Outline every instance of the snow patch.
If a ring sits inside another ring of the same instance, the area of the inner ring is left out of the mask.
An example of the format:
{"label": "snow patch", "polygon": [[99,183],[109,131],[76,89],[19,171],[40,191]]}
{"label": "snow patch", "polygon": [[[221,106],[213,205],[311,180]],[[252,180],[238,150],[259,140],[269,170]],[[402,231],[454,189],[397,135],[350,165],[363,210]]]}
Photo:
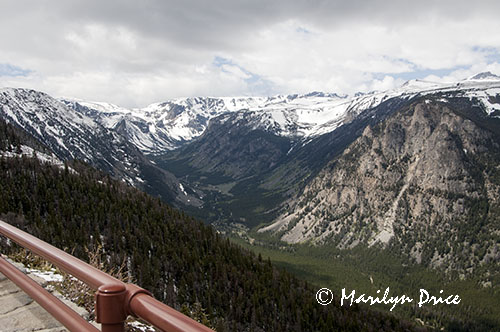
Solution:
{"label": "snow patch", "polygon": [[182,193],[186,196],[188,196],[187,192],[185,191],[184,186],[180,183],[179,182],[179,187]]}
{"label": "snow patch", "polygon": [[27,272],[32,274],[43,279],[48,282],[61,282],[63,281],[63,277],[61,274],[57,273],[55,268],[53,268],[49,270],[44,270],[44,271],[36,269],[29,269],[28,267]]}

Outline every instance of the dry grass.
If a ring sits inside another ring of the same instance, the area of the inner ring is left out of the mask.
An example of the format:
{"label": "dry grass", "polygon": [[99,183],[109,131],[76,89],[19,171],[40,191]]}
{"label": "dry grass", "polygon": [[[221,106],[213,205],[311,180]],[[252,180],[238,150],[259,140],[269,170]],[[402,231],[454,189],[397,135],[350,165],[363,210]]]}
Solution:
{"label": "dry grass", "polygon": [[[95,291],[84,283],[65,272],[61,271],[61,275],[63,275],[63,282],[55,287],[67,298],[78,305],[84,307],[90,314],[91,319],[95,319],[95,296],[94,298]],[[117,268],[106,268],[104,263],[106,258],[101,244],[97,244],[92,251],[85,247],[85,250],[89,258],[89,264],[94,267],[126,283],[133,282],[126,271],[126,260]]]}
{"label": "dry grass", "polygon": [[26,267],[30,269],[35,269],[43,271],[48,271],[56,267],[42,258],[32,253],[26,249],[22,247],[7,256],[16,262],[21,263]]}

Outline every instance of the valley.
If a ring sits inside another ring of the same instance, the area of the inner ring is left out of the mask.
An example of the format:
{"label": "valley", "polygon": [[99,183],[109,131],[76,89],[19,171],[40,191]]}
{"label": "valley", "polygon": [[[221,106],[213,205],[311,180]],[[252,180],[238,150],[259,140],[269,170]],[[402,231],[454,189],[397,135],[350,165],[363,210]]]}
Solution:
{"label": "valley", "polygon": [[[265,258],[269,257],[274,264],[287,270],[316,286],[317,290],[323,287],[331,289],[339,301],[342,289],[351,290],[355,289],[357,294],[375,294],[378,289],[383,293],[388,286],[393,294],[406,294],[418,299],[419,289],[424,289],[438,294],[440,290],[460,295],[462,305],[456,306],[439,305],[428,308],[417,308],[413,305],[399,305],[393,310],[396,315],[412,321],[423,321],[426,326],[438,329],[443,327],[447,330],[459,329],[466,330],[488,331],[497,329],[499,323],[498,318],[500,313],[496,304],[500,302],[500,294],[493,285],[500,283],[498,273],[487,282],[479,277],[463,279],[456,275],[451,276],[440,271],[427,269],[423,266],[401,258],[397,251],[363,246],[358,246],[352,249],[342,250],[330,245],[318,247],[305,244],[289,244],[273,240],[258,234],[244,235],[240,236],[235,232],[231,239],[235,242]],[[388,312],[388,306],[382,304],[372,306],[364,305],[368,308],[373,308],[382,312]]]}

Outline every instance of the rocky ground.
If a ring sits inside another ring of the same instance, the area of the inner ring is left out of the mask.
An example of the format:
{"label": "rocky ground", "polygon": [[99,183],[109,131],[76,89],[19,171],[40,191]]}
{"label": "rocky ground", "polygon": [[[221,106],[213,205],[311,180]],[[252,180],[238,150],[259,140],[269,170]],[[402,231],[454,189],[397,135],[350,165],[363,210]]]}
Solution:
{"label": "rocky ground", "polygon": [[[51,332],[68,331],[64,327],[10,280],[0,273],[0,330],[6,332],[21,332],[36,331]],[[86,310],[65,299],[55,290],[50,292],[57,297],[80,315],[87,319],[89,314]],[[19,269],[25,273],[31,278],[44,287],[48,286],[49,281],[26,269],[21,263],[13,263]]]}

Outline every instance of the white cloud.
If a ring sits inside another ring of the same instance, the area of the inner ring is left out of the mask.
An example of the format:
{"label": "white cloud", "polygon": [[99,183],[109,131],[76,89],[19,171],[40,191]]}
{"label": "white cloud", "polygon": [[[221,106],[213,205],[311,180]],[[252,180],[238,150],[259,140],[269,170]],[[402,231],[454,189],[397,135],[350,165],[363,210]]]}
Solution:
{"label": "white cloud", "polygon": [[[23,69],[24,76],[0,77],[0,85],[21,86],[42,90],[56,96],[65,95],[94,100],[104,100],[127,106],[140,106],[174,97],[200,95],[236,95],[307,92],[317,90],[345,93],[387,89],[402,83],[401,75],[408,76],[412,73],[439,72],[441,76],[427,76],[435,80],[460,79],[486,69],[500,74],[500,22],[496,14],[500,8],[499,1],[484,1],[471,4],[467,1],[360,1],[258,0],[251,2],[232,0],[215,0],[211,1],[179,0],[138,2],[133,0],[113,1],[72,0],[56,3],[46,0],[9,2],[0,13],[0,39],[4,44],[0,57],[0,65]],[[228,59],[227,63],[214,64],[217,58]]]}
{"label": "white cloud", "polygon": [[382,80],[378,79],[374,79],[368,89],[370,91],[386,91],[401,85],[404,83],[402,80],[398,80],[391,76],[385,75]]}

